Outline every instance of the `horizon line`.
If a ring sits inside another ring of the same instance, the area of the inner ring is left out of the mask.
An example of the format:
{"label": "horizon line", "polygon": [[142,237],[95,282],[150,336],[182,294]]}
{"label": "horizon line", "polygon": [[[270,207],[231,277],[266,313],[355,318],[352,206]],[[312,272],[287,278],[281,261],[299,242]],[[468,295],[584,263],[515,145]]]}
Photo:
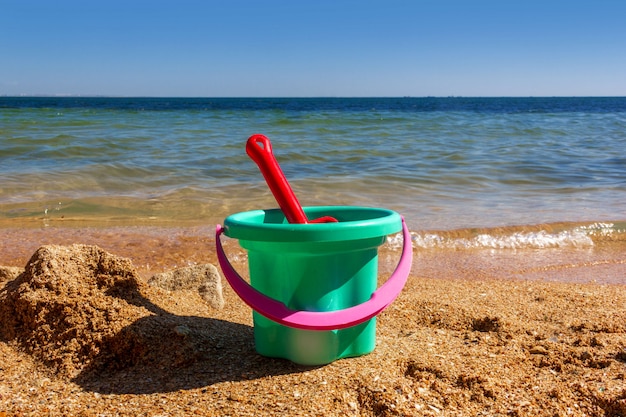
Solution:
{"label": "horizon line", "polygon": [[626,95],[524,95],[503,95],[499,96],[495,95],[476,96],[468,95],[453,95],[439,96],[435,95],[415,96],[410,95],[398,96],[164,96],[156,95],[152,96],[148,95],[111,95],[89,94],[22,94],[18,95],[6,94],[0,94],[0,98],[108,98],[147,99],[387,99],[438,98],[626,98]]}

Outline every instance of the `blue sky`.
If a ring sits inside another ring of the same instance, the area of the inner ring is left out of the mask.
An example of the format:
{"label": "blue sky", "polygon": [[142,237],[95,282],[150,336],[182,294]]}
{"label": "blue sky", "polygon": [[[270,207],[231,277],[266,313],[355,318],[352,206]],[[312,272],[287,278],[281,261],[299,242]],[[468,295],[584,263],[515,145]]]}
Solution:
{"label": "blue sky", "polygon": [[557,1],[553,0],[361,0],[203,0],[45,0],[0,0],[0,95],[79,95],[225,97],[283,96],[626,96],[626,0]]}

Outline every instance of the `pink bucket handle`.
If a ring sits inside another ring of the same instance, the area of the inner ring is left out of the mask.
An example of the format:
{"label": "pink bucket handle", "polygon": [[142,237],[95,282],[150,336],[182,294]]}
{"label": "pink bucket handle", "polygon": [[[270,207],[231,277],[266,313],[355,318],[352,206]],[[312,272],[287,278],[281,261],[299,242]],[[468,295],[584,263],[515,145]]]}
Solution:
{"label": "pink bucket handle", "polygon": [[410,273],[412,261],[412,246],[410,233],[403,217],[402,226],[404,243],[401,257],[395,271],[383,285],[373,294],[369,300],[358,305],[341,310],[320,312],[291,310],[281,302],[266,296],[252,287],[237,273],[228,260],[222,246],[220,236],[224,230],[220,224],[216,226],[216,245],[218,260],[226,279],[240,298],[253,309],[262,315],[278,323],[289,327],[307,330],[333,330],[346,328],[365,322],[378,314],[394,301],[404,286]]}

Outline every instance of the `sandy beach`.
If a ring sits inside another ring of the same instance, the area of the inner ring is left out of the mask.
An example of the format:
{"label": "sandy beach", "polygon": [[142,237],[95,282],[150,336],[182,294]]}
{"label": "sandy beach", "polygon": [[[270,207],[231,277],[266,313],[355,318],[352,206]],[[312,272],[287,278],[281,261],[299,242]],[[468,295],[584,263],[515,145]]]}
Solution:
{"label": "sandy beach", "polygon": [[[302,367],[285,360],[265,358],[255,353],[251,312],[223,281],[224,308],[212,308],[196,291],[169,291],[146,283],[156,273],[207,263],[216,264],[212,228],[95,228],[72,227],[6,228],[0,230],[0,289],[0,416],[45,415],[108,416],[266,415],[297,416],[626,416],[626,405],[626,252],[622,242],[591,248],[542,251],[532,250],[414,251],[414,265],[407,285],[397,300],[377,318],[377,348],[370,354],[317,367]],[[379,251],[381,283],[397,263],[397,251],[384,247]],[[240,271],[245,269],[245,255],[232,240],[225,246]],[[60,250],[37,251],[42,245],[62,245]],[[64,259],[67,247],[80,251]],[[71,247],[75,242],[89,246]]]}

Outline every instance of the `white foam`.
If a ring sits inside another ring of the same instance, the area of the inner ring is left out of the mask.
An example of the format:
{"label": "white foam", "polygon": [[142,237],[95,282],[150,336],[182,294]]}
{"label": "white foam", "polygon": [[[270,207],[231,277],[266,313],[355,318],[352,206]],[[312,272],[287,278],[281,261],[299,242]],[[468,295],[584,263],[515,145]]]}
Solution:
{"label": "white foam", "polygon": [[590,225],[584,226],[580,226],[573,230],[579,230],[589,235],[593,236],[610,237],[615,235],[619,233],[624,233],[626,230],[618,229],[616,228],[614,223],[609,223],[597,222]]}
{"label": "white foam", "polygon": [[509,235],[501,236],[495,236],[484,234],[471,239],[459,239],[465,245],[470,248],[516,249],[529,248],[538,248],[579,247],[586,247],[593,246],[593,241],[588,235],[581,231],[572,230],[570,231],[563,231],[555,234],[544,231],[534,232],[520,232]]}
{"label": "white foam", "polygon": [[[412,243],[415,248],[430,249],[448,249],[457,250],[480,249],[532,249],[573,247],[582,248],[595,246],[591,236],[599,233],[603,234],[612,233],[611,225],[603,225],[603,227],[593,227],[576,228],[555,233],[543,230],[530,232],[515,232],[503,235],[481,234],[471,237],[448,237],[443,234],[431,233],[412,233]],[[388,238],[388,245],[393,248],[399,248],[402,244],[402,234],[397,234]]]}

